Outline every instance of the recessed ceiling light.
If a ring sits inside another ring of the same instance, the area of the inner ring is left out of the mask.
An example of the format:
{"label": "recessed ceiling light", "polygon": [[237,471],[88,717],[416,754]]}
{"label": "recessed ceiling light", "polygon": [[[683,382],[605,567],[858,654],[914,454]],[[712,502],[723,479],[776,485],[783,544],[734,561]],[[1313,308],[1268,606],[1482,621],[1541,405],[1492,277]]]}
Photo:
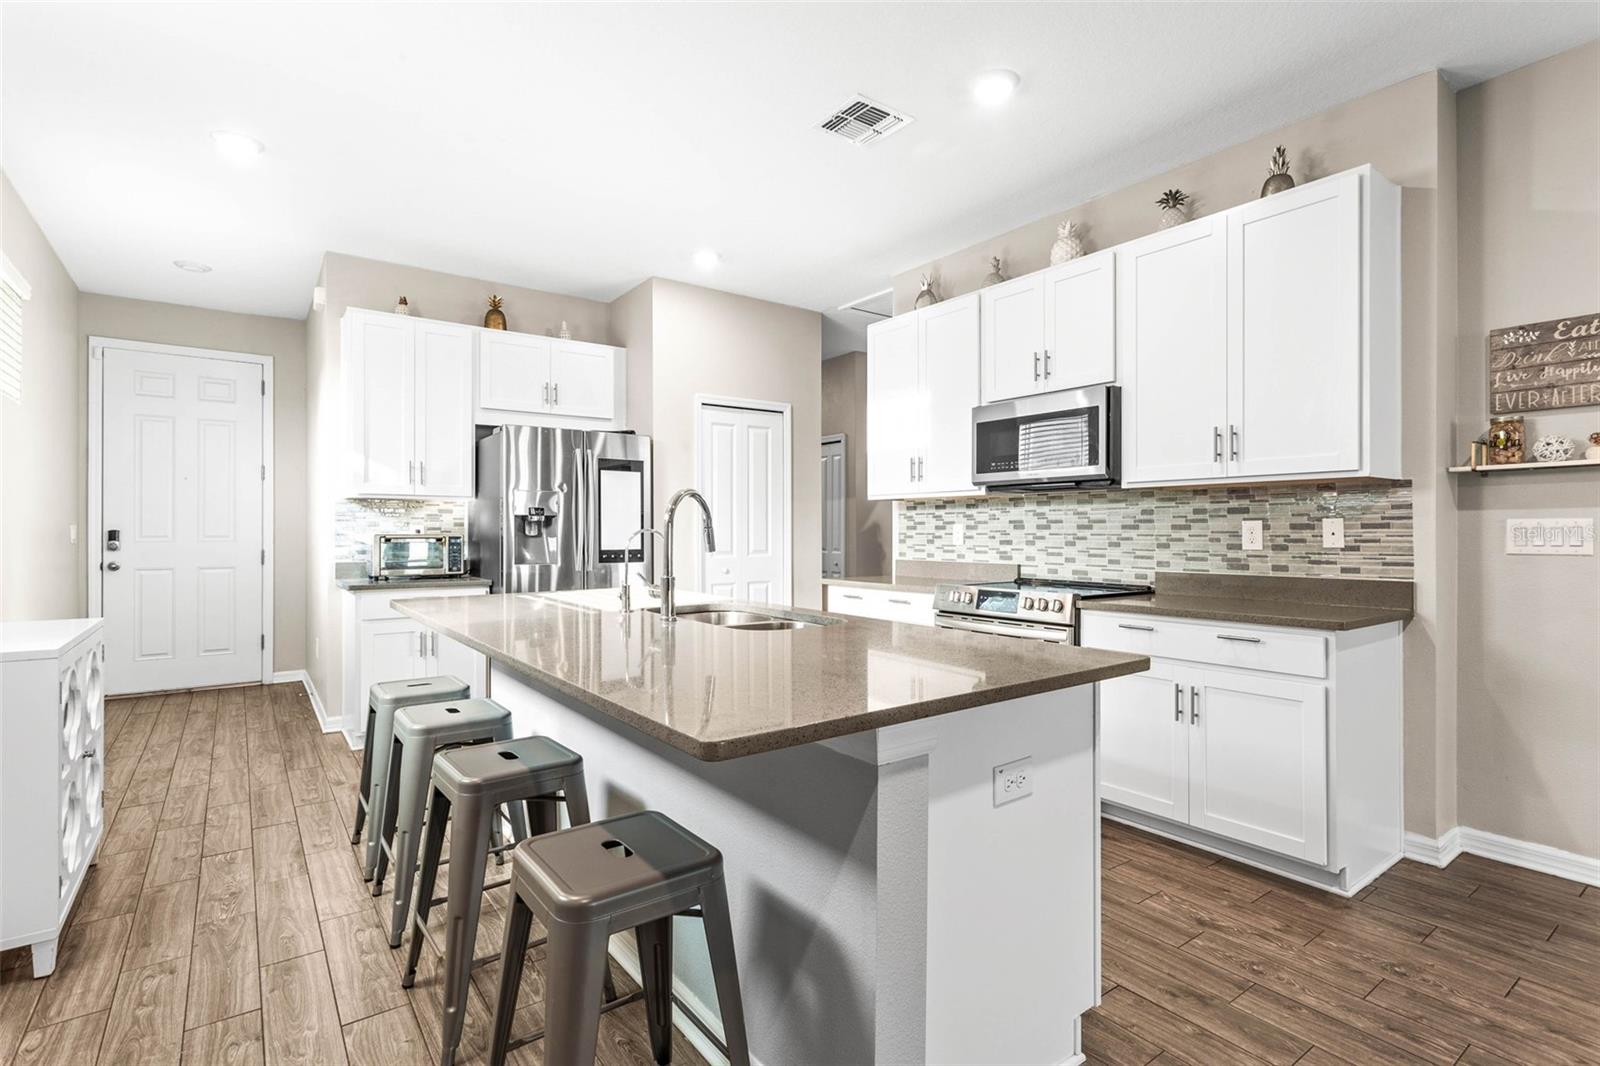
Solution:
{"label": "recessed ceiling light", "polygon": [[1013,96],[1020,81],[1019,74],[1009,70],[993,70],[980,74],[974,81],[972,87],[974,97],[981,105],[993,107],[1001,105]]}
{"label": "recessed ceiling light", "polygon": [[693,253],[693,263],[699,269],[705,271],[713,270],[720,264],[721,258],[718,252],[709,248],[703,248]]}
{"label": "recessed ceiling light", "polygon": [[173,265],[179,269],[188,272],[200,274],[211,272],[213,268],[209,265],[201,262],[185,259],[173,260]]}
{"label": "recessed ceiling light", "polygon": [[264,153],[265,147],[261,142],[245,134],[231,131],[213,131],[210,136],[218,153],[229,162],[239,165],[252,163]]}

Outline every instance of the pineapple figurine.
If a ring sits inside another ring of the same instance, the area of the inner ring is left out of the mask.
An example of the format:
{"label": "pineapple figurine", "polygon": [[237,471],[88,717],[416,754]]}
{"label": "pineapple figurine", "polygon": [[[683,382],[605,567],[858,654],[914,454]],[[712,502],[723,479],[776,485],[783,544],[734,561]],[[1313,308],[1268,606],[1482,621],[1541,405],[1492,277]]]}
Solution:
{"label": "pineapple figurine", "polygon": [[508,330],[507,321],[503,309],[502,299],[497,295],[490,295],[488,303],[488,307],[484,319],[484,328],[496,330]]}
{"label": "pineapple figurine", "polygon": [[914,309],[930,306],[940,301],[934,288],[934,284],[929,274],[922,274],[921,279],[921,284],[913,305]]}
{"label": "pineapple figurine", "polygon": [[1289,171],[1289,162],[1285,148],[1280,145],[1276,149],[1269,167],[1269,177],[1265,180],[1260,193],[1261,198],[1296,187],[1295,182]]}
{"label": "pineapple figurine", "polygon": [[1004,273],[1002,261],[999,256],[991,257],[991,272],[983,279],[982,286],[987,287],[1002,283],[1008,279]]}
{"label": "pineapple figurine", "polygon": [[1189,220],[1188,216],[1190,197],[1180,189],[1169,189],[1155,202],[1161,209],[1159,228],[1164,229],[1183,224]]}
{"label": "pineapple figurine", "polygon": [[1078,258],[1084,254],[1084,247],[1075,222],[1067,219],[1058,225],[1058,236],[1051,249],[1050,258],[1051,265],[1057,265]]}

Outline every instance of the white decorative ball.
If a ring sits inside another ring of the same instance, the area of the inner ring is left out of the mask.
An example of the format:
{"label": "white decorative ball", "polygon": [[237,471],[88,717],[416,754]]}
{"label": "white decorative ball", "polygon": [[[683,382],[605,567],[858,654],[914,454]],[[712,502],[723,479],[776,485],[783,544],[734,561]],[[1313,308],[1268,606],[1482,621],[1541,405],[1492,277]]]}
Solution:
{"label": "white decorative ball", "polygon": [[1574,450],[1574,442],[1569,438],[1559,435],[1548,435],[1538,439],[1533,446],[1533,457],[1540,462],[1562,462],[1570,458]]}

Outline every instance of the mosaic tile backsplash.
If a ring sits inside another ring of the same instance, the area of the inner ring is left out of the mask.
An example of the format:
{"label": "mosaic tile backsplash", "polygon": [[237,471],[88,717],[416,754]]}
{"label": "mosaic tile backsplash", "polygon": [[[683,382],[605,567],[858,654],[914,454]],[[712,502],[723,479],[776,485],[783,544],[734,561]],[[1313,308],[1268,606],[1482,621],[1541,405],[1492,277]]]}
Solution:
{"label": "mosaic tile backsplash", "polygon": [[431,531],[453,532],[465,535],[467,501],[461,500],[376,499],[344,499],[335,504],[335,562],[360,561],[369,563],[373,539],[379,533]]}
{"label": "mosaic tile backsplash", "polygon": [[[1412,490],[1409,482],[1375,487],[1350,487],[1331,484],[1207,488],[1103,489],[1036,495],[994,496],[902,502],[897,558],[1017,563],[1026,576],[1150,582],[1157,571],[1220,572],[1413,580]],[[1265,551],[1242,551],[1240,524],[1246,517],[1264,520]],[[1321,547],[1321,518],[1344,518],[1346,547],[1338,551]],[[951,544],[955,523],[964,523],[964,544]]]}

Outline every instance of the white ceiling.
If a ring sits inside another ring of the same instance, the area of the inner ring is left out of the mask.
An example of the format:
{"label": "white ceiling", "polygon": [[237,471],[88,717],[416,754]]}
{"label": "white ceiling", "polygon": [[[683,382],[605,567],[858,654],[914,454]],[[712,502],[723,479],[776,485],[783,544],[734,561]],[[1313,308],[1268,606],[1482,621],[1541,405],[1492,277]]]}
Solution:
{"label": "white ceiling", "polygon": [[[298,318],[306,309],[322,251],[332,250],[608,300],[653,274],[824,310],[884,287],[891,273],[1409,76],[1440,67],[1462,86],[1565,49],[1600,33],[1600,4],[1455,3],[707,4],[6,4],[3,13],[3,164],[82,290]],[[856,147],[813,128],[857,90],[912,114],[916,124],[877,145]],[[1021,72],[1021,92],[1004,110],[980,110],[967,91],[972,74],[996,66]],[[206,135],[213,129],[244,130],[267,144],[267,154],[249,170],[221,161]],[[722,266],[702,274],[688,260],[703,245],[721,251]],[[856,346],[847,324],[865,315],[836,315],[832,344]],[[198,259],[216,268],[203,276],[175,270],[172,259]]]}

